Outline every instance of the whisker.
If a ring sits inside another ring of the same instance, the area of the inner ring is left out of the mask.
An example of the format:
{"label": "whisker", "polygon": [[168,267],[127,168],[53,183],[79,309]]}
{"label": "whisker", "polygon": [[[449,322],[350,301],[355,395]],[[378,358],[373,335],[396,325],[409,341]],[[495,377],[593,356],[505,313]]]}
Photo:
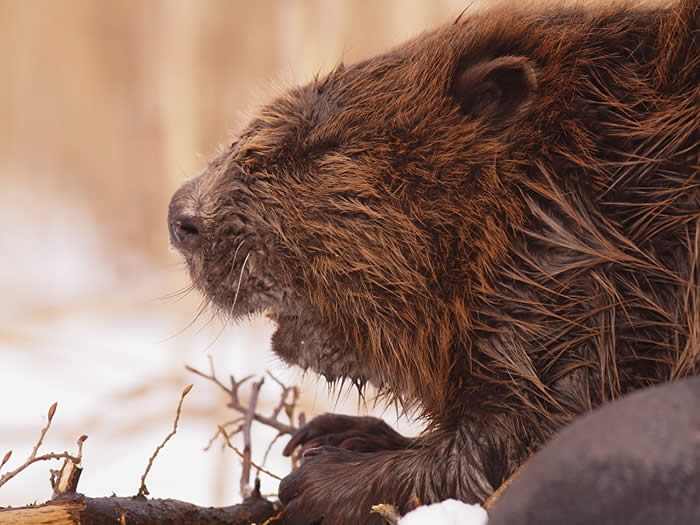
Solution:
{"label": "whisker", "polygon": [[[197,332],[199,334],[206,328],[210,326],[214,321],[221,318],[220,317],[217,310],[212,310],[209,318],[206,322]],[[222,323],[219,332],[211,342],[207,344],[207,345],[204,349],[205,352],[209,352],[218,339],[221,335],[225,329],[225,324]]]}
{"label": "whisker", "polygon": [[237,254],[239,250],[242,246],[245,241],[245,239],[244,238],[239,244],[234,252],[233,258],[231,263],[231,267],[227,280],[227,282],[230,278],[235,268],[235,264],[237,256]]}
{"label": "whisker", "polygon": [[166,302],[170,304],[181,300],[195,288],[194,284],[190,283],[190,284],[176,291],[165,294],[157,298],[159,301]]}
{"label": "whisker", "polygon": [[238,281],[236,291],[234,297],[233,303],[231,307],[231,314],[234,311],[239,293],[243,275],[248,258],[249,258],[250,252],[248,252],[243,262]]}
{"label": "whisker", "polygon": [[[222,321],[221,327],[218,333],[210,343],[206,346],[205,351],[209,351],[220,338],[225,330],[227,325]],[[208,326],[214,319],[214,318],[218,316],[218,312],[212,312],[212,316],[205,326]]]}
{"label": "whisker", "polygon": [[174,334],[160,341],[161,344],[168,342],[181,335],[187,330],[193,326],[199,319],[204,312],[208,309],[209,305],[209,300],[203,299],[199,307],[197,312],[192,320],[185,326],[179,330]]}

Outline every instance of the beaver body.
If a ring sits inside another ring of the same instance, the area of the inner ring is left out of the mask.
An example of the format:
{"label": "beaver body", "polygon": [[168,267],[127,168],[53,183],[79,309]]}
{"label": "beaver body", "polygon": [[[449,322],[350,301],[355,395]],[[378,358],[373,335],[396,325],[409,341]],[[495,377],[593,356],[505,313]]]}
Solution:
{"label": "beaver body", "polygon": [[636,392],[578,419],[560,433],[531,459],[499,499],[489,516],[489,525],[668,525],[696,525],[700,518],[700,375]]}
{"label": "beaver body", "polygon": [[278,325],[271,348],[287,362],[316,371],[330,380],[372,385],[407,408],[418,408],[429,423],[429,431],[414,440],[403,438],[378,421],[325,416],[302,430],[289,446],[333,445],[313,451],[302,467],[284,480],[279,491],[291,523],[370,523],[369,506],[389,502],[406,511],[417,498],[423,504],[451,497],[480,503],[542,443],[578,415],[631,390],[697,373],[700,369],[700,229],[698,0],[685,0],[667,8],[596,7],[519,9],[502,7],[474,14],[364,62],[339,68],[263,107],[241,136],[198,177],[184,185],[173,197],[168,218],[172,242],[184,254],[194,282],[212,306],[231,320],[258,311],[268,312]]}

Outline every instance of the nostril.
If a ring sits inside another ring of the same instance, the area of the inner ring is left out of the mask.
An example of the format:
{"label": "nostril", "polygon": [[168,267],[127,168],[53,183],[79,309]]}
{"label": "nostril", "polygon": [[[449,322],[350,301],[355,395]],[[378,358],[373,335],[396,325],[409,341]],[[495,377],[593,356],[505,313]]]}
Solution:
{"label": "nostril", "polygon": [[199,235],[199,230],[193,219],[189,218],[185,218],[176,220],[174,225],[175,233],[179,240],[183,240],[185,238],[189,236],[195,236]]}
{"label": "nostril", "polygon": [[171,241],[172,245],[183,252],[192,252],[197,246],[201,231],[201,223],[197,218],[183,215],[177,215],[169,220],[169,226]]}

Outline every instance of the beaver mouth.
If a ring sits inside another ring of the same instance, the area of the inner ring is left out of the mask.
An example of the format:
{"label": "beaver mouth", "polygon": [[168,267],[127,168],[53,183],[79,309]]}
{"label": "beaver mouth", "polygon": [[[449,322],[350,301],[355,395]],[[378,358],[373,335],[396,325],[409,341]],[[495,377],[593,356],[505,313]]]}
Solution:
{"label": "beaver mouth", "polygon": [[271,340],[272,351],[286,363],[318,373],[331,383],[345,380],[361,389],[370,381],[354,357],[354,353],[347,350],[344,341],[334,336],[328,324],[308,301],[275,276],[280,274],[272,270],[274,266],[269,256],[259,251],[251,251],[244,257],[238,256],[239,262],[223,271],[218,270],[218,265],[193,257],[187,261],[193,283],[200,290],[211,307],[225,320],[232,323],[259,315],[271,320],[275,325]]}
{"label": "beaver mouth", "polygon": [[[168,221],[172,246],[182,254],[189,271],[193,287],[201,291],[205,301],[202,309],[208,308],[225,321],[234,323],[261,314],[276,324],[271,340],[272,351],[288,364],[315,371],[331,382],[345,379],[359,387],[368,381],[355,353],[348,350],[345,339],[337,336],[329,323],[292,282],[289,272],[284,271],[280,256],[273,248],[276,244],[273,236],[265,233],[265,225],[239,214],[232,214],[214,221],[200,212],[197,203],[191,205],[193,189],[190,183],[177,191],[171,202]],[[306,282],[305,287],[314,285]]]}
{"label": "beaver mouth", "polygon": [[191,257],[186,260],[193,284],[202,292],[206,300],[227,320],[235,321],[256,315],[263,315],[278,324],[295,309],[290,291],[277,277],[280,272],[271,268],[270,257],[258,250],[245,251],[241,249],[245,242],[239,242],[231,257]]}

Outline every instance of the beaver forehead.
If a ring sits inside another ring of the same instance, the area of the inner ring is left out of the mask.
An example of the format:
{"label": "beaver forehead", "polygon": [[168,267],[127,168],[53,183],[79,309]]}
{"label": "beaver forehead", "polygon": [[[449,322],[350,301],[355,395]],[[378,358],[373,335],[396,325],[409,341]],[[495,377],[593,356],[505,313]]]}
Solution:
{"label": "beaver forehead", "polygon": [[[303,86],[292,89],[261,109],[241,137],[239,144],[240,161],[253,164],[284,162],[297,163],[325,149],[356,144],[373,137],[386,135],[393,129],[409,130],[422,125],[444,130],[454,126],[455,122],[449,118],[459,109],[451,93],[455,70],[466,61],[476,63],[504,54],[529,54],[538,43],[533,36],[538,30],[532,26],[539,26],[540,32],[547,30],[542,20],[528,19],[528,14],[505,9],[492,12],[488,16],[474,15],[423,34],[387,52],[348,66],[343,65]],[[471,124],[460,118],[458,125]]]}
{"label": "beaver forehead", "polygon": [[323,150],[353,144],[366,137],[385,133],[387,128],[410,127],[427,120],[437,121],[440,114],[457,107],[449,95],[451,77],[457,58],[451,37],[463,32],[454,28],[430,33],[430,39],[407,43],[389,52],[349,66],[342,65],[302,87],[294,88],[260,110],[255,119],[242,134],[237,147],[240,162],[266,160],[270,163],[284,161],[298,161]]}
{"label": "beaver forehead", "polygon": [[444,117],[457,106],[450,95],[455,70],[467,64],[474,64],[500,56],[527,56],[538,69],[538,85],[551,88],[550,98],[562,98],[573,89],[565,71],[592,58],[601,44],[599,26],[620,39],[625,27],[648,25],[649,13],[628,12],[623,5],[596,9],[586,8],[532,10],[504,6],[464,17],[458,21],[423,34],[385,53],[346,67],[342,65],[326,75],[317,78],[305,86],[293,89],[262,109],[241,138],[240,151],[244,162],[247,156],[256,157],[255,162],[263,160],[297,163],[327,148],[356,144],[369,137],[386,134],[390,129],[410,129],[420,123],[444,130],[456,122]]}

